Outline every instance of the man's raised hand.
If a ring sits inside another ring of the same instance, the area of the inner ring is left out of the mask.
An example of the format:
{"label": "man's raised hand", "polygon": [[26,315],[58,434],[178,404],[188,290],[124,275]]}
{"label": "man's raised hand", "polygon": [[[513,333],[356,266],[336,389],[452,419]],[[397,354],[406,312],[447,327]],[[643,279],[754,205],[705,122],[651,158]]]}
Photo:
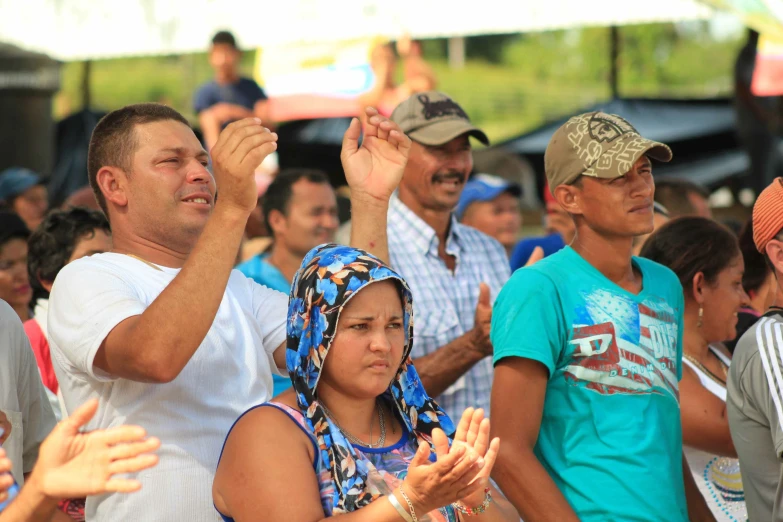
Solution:
{"label": "man's raised hand", "polygon": [[357,197],[386,203],[399,184],[406,166],[411,145],[411,141],[396,124],[381,115],[373,108],[368,107],[365,111],[367,120],[364,130],[364,138],[360,147],[361,125],[358,119],[354,118],[344,136],[341,158],[347,181],[352,191],[352,199]]}
{"label": "man's raised hand", "polygon": [[228,205],[249,213],[256,207],[258,198],[254,175],[256,169],[266,157],[277,149],[277,134],[264,127],[259,118],[247,118],[229,124],[221,133],[211,152],[214,173],[221,205]]}

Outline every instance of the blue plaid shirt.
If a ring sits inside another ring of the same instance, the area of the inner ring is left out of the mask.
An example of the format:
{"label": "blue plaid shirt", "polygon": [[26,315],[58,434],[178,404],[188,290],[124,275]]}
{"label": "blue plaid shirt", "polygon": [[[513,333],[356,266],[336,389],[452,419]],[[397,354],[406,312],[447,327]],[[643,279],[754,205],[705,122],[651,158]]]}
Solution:
{"label": "blue plaid shirt", "polygon": [[[406,279],[413,293],[415,324],[412,357],[416,358],[430,354],[473,329],[480,283],[484,282],[490,287],[492,302],[510,276],[509,263],[503,247],[494,239],[472,228],[459,224],[453,215],[445,251],[456,258],[455,272],[450,271],[438,254],[439,240],[435,231],[394,195],[391,198],[388,216],[388,235],[391,265]],[[467,407],[482,407],[489,416],[490,397],[493,377],[492,357],[486,357],[476,364],[436,400],[456,424]]]}

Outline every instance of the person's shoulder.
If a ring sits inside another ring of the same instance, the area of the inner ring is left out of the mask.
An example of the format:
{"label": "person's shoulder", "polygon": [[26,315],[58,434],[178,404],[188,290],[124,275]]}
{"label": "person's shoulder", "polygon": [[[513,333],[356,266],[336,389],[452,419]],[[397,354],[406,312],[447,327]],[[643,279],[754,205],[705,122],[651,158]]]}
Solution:
{"label": "person's shoulder", "polygon": [[218,85],[215,80],[210,80],[200,85],[196,90],[195,94],[198,98],[199,95],[209,94],[213,92],[217,89]]}
{"label": "person's shoulder", "polygon": [[485,254],[489,254],[503,260],[506,265],[508,264],[506,252],[502,245],[494,238],[472,227],[467,226],[457,222],[455,225],[455,231],[460,238],[464,239],[468,248]]}
{"label": "person's shoulder", "polygon": [[659,263],[643,257],[633,257],[633,259],[641,269],[643,276],[648,277],[654,280],[654,286],[658,289],[667,288],[663,285],[671,285],[676,291],[681,293],[682,289],[676,273],[669,268]]}
{"label": "person's shoulder", "polygon": [[135,271],[125,258],[127,256],[111,253],[102,253],[80,258],[65,265],[58,274],[55,280],[55,286],[59,282],[67,281],[71,279],[78,279],[81,277],[93,277],[99,273],[109,273],[129,280],[133,280]]}
{"label": "person's shoulder", "polygon": [[[737,364],[741,366],[758,354],[762,345],[766,348],[774,348],[778,351],[783,351],[783,346],[779,346],[777,340],[776,330],[783,328],[783,315],[777,314],[768,314],[761,317],[752,325],[747,329],[737,342],[735,349],[732,356],[732,365]],[[765,346],[770,343],[773,344],[769,347]]]}
{"label": "person's shoulder", "polygon": [[4,300],[0,299],[0,326],[2,326],[2,331],[23,330],[22,323],[19,317],[12,307]]}

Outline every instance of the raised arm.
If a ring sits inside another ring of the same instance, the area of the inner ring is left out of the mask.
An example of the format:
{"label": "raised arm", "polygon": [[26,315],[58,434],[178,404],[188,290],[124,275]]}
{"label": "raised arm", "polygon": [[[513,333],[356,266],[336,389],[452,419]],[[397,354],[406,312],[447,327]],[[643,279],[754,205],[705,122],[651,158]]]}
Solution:
{"label": "raised arm", "polygon": [[255,169],[267,155],[276,150],[277,135],[268,131],[257,119],[247,119],[230,124],[222,134],[212,153],[214,169],[219,195],[212,213],[193,250],[179,273],[143,313],[124,320],[111,331],[103,342],[94,359],[94,366],[113,376],[148,382],[169,382],[177,377],[201,344],[212,324],[224,294],[249,214],[256,207],[257,195],[253,174]]}
{"label": "raised arm", "polygon": [[389,261],[387,233],[387,216],[390,197],[399,184],[406,166],[411,144],[410,140],[395,123],[382,116],[373,108],[366,108],[367,122],[364,129],[364,138],[360,147],[361,124],[358,119],[353,119],[344,137],[341,158],[347,181],[351,190],[351,211],[352,215],[351,246],[368,251],[385,261]]}

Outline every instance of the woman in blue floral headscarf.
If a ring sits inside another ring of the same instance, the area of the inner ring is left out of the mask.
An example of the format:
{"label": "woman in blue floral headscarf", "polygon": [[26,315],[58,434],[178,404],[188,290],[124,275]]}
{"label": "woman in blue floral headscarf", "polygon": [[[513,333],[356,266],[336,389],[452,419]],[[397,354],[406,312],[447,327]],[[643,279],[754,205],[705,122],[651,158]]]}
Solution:
{"label": "woman in blue floral headscarf", "polygon": [[294,280],[289,305],[287,332],[287,365],[294,388],[244,414],[229,432],[213,486],[215,506],[226,521],[265,520],[314,521],[344,513],[347,521],[456,521],[467,515],[483,522],[520,520],[512,505],[488,485],[500,441],[489,441],[489,422],[480,410],[467,409],[457,428],[424,390],[409,357],[413,334],[412,297],[406,282],[380,260],[361,250],[335,245],[324,245],[309,252]]}

